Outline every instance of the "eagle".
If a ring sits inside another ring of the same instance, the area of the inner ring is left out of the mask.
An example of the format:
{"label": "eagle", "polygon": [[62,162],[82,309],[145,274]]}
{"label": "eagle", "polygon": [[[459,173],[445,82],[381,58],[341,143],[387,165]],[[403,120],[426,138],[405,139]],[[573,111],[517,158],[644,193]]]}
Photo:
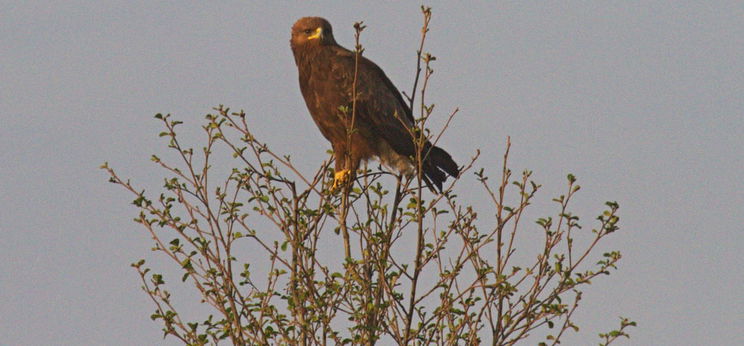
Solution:
{"label": "eagle", "polygon": [[[385,166],[399,173],[410,177],[417,172],[414,118],[409,107],[398,90],[380,67],[370,60],[337,44],[334,38],[331,24],[322,17],[305,17],[298,20],[292,27],[290,44],[299,73],[299,85],[307,107],[315,123],[324,137],[331,143],[335,158],[333,190],[352,181],[361,162],[376,158]],[[432,144],[428,140],[420,147],[422,160],[422,177],[429,188],[441,192],[443,183],[449,175],[455,177],[459,174],[458,166],[446,151]]]}

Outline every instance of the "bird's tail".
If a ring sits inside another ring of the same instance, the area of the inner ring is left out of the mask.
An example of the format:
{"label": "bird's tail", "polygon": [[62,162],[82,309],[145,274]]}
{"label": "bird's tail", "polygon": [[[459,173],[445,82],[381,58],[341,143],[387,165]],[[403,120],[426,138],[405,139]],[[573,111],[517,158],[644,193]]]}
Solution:
{"label": "bird's tail", "polygon": [[449,175],[456,178],[460,173],[459,168],[450,155],[445,150],[427,143],[425,150],[426,156],[423,163],[423,178],[429,188],[435,191],[441,192],[443,183]]}

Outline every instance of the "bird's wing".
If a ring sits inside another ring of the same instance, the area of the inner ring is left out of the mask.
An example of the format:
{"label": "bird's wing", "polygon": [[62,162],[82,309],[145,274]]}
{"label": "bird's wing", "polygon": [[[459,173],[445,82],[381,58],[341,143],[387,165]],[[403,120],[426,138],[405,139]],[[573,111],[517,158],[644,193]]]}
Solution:
{"label": "bird's wing", "polygon": [[[340,47],[336,52],[332,66],[332,73],[341,87],[348,95],[348,99],[352,98],[356,66],[356,120],[360,126],[367,125],[378,136],[382,137],[398,153],[407,156],[414,155],[414,147],[410,131],[413,127],[414,121],[410,109],[403,99],[401,94],[382,70],[373,62],[363,57],[359,56],[357,68],[355,53]],[[350,111],[352,105],[348,104]]]}

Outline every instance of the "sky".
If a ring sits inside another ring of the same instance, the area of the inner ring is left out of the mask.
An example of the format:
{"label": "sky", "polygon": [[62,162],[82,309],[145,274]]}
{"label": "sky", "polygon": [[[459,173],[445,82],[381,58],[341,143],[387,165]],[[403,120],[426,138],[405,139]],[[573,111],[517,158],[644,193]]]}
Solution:
{"label": "sky", "polygon": [[[589,223],[609,199],[620,203],[620,231],[608,237],[606,247],[624,253],[617,272],[592,284],[575,319],[583,329],[569,336],[567,344],[597,344],[597,333],[615,327],[621,314],[639,323],[619,345],[744,345],[744,109],[744,5],[741,1],[527,2],[426,2],[434,11],[427,48],[437,58],[429,98],[437,107],[431,126],[441,128],[449,111],[461,110],[440,143],[459,162],[465,162],[480,148],[479,166],[498,171],[507,136],[512,137],[511,165],[517,173],[529,168],[544,188],[538,198],[547,201],[564,191],[566,174],[575,173],[582,188],[573,209]],[[362,36],[366,56],[381,66],[400,90],[411,90],[421,18],[418,2],[302,2],[0,1],[0,289],[0,345],[175,344],[172,339],[163,340],[159,325],[148,318],[154,308],[139,288],[138,275],[128,264],[144,257],[167,268],[168,263],[149,251],[152,243],[143,229],[132,222],[136,211],[127,192],[109,183],[99,167],[104,161],[140,186],[158,188],[164,175],[149,161],[151,154],[166,152],[155,113],[168,113],[185,122],[181,131],[197,140],[204,115],[219,104],[246,110],[255,133],[270,142],[275,151],[292,155],[300,169],[310,173],[326,158],[327,143],[316,130],[301,98],[289,42],[291,24],[301,16],[325,16],[333,25],[338,43],[353,46],[353,22],[363,20],[367,27]],[[473,176],[467,176],[455,190],[471,204],[487,203]]]}

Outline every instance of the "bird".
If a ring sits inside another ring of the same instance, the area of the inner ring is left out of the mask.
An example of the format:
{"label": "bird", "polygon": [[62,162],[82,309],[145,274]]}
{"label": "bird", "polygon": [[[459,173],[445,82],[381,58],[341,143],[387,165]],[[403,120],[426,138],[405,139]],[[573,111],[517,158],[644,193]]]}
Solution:
{"label": "bird", "polygon": [[[322,17],[302,17],[292,26],[290,43],[299,75],[299,86],[309,112],[321,133],[332,145],[335,161],[332,191],[353,181],[360,163],[375,158],[384,166],[400,174],[410,177],[417,172],[416,155],[415,124],[411,110],[399,91],[378,65],[364,57],[339,45],[334,38],[331,24]],[[447,176],[458,177],[460,170],[450,154],[426,140],[419,148],[422,159],[421,167],[423,180],[430,189],[440,192]]]}

